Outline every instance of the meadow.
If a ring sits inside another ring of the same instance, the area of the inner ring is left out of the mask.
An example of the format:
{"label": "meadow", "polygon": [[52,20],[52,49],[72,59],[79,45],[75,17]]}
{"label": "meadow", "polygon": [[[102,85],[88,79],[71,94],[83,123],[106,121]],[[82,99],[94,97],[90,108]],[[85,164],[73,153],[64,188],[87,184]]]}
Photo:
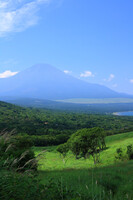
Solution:
{"label": "meadow", "polygon": [[133,143],[133,132],[128,132],[130,133],[125,133],[106,137],[107,149],[101,152],[100,163],[94,165],[91,157],[88,159],[83,159],[83,158],[76,160],[72,154],[70,153],[63,159],[60,154],[56,152],[56,147],[34,147],[34,150],[37,156],[43,149],[44,151],[44,155],[41,159],[39,164],[39,176],[43,184],[47,184],[50,180],[54,181],[58,188],[63,193],[59,192],[63,199],[67,199],[64,195],[69,191],[68,199],[86,199],[106,200],[110,199],[123,200],[127,199],[132,200],[133,198],[133,161],[126,161],[126,157],[124,161],[119,161],[115,159],[116,149],[121,147],[126,153],[126,146]]}
{"label": "meadow", "polygon": [[[59,170],[79,169],[84,168],[84,169],[93,168],[95,167],[92,157],[91,157],[88,159],[83,159],[83,158],[76,160],[74,156],[70,151],[67,156],[64,159],[56,150],[56,146],[52,146],[50,147],[34,147],[35,154],[37,155],[42,151],[44,151],[44,156],[40,161],[39,170],[44,170],[48,171]],[[122,149],[126,151],[126,146],[130,144],[133,144],[133,132],[128,132],[130,133],[116,134],[118,135],[108,136],[106,137],[106,141],[107,149],[101,152],[100,161],[100,163],[98,163],[98,167],[103,166],[101,167],[106,166],[114,164],[116,161],[115,157],[116,149],[119,148],[124,148]]]}

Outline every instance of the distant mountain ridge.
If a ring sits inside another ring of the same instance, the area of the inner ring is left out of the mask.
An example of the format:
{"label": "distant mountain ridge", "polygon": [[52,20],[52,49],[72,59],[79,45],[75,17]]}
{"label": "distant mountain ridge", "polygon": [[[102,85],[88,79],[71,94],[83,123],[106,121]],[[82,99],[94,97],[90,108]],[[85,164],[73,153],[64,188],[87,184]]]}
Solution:
{"label": "distant mountain ridge", "polygon": [[130,98],[131,96],[129,95],[118,93],[104,86],[97,84],[92,84],[81,80],[71,76],[50,65],[46,64],[37,64],[19,73],[12,77],[3,79],[0,79],[0,96],[18,97],[23,98],[36,98],[40,99],[59,100],[63,99],[82,98],[116,98],[125,97]]}
{"label": "distant mountain ridge", "polygon": [[[0,100],[7,102],[8,103],[23,107],[39,108],[43,109],[47,109],[59,111],[65,111],[86,113],[95,114],[104,114],[116,112],[132,111],[133,109],[133,103],[130,102],[126,103],[114,103],[93,103],[87,104],[81,103],[83,104],[77,103],[72,103],[60,102],[48,100],[39,99],[23,98],[16,98],[16,99],[13,97],[9,99],[9,97],[0,97]],[[106,100],[105,98],[104,100]],[[115,98],[114,99],[115,101]],[[1,101],[0,102],[1,104]]]}

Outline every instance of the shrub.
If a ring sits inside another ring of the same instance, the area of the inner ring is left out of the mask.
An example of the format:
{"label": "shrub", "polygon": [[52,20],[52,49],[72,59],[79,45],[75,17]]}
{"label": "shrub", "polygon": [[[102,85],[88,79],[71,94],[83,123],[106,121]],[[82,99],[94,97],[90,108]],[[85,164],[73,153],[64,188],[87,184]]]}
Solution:
{"label": "shrub", "polygon": [[129,160],[133,160],[133,145],[128,145],[127,148],[127,153]]}
{"label": "shrub", "polygon": [[123,160],[124,158],[124,153],[122,148],[118,148],[117,147],[116,152],[115,158],[118,160]]}

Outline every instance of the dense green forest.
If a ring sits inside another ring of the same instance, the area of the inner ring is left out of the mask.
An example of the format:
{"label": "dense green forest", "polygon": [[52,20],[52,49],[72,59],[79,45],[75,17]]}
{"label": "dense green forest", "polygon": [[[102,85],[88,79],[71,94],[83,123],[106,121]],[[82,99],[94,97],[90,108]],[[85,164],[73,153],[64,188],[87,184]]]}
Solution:
{"label": "dense green forest", "polygon": [[70,135],[76,131],[83,128],[90,128],[97,127],[104,128],[107,135],[117,134],[123,132],[133,131],[133,117],[123,116],[115,116],[110,114],[106,115],[81,113],[70,112],[60,111],[45,109],[29,108],[25,108],[6,103],[0,101],[0,131],[6,130],[9,131],[15,129],[16,133],[22,136],[22,135],[26,137],[30,136],[30,137],[34,142],[36,146],[57,145],[66,142]]}

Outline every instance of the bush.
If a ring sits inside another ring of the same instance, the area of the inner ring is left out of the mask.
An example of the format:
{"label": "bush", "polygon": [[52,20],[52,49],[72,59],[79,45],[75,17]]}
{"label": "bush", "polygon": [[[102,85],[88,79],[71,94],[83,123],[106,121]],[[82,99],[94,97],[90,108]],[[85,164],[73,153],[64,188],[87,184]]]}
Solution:
{"label": "bush", "polygon": [[118,148],[116,149],[116,153],[115,158],[118,160],[122,160],[120,161],[127,160],[133,160],[133,145],[128,145],[127,147],[127,151],[125,152],[122,148]]}
{"label": "bush", "polygon": [[129,160],[133,160],[133,145],[128,145],[127,148],[127,153]]}
{"label": "bush", "polygon": [[123,150],[122,148],[117,148],[116,150],[116,154],[115,158],[118,160],[123,160],[124,159],[124,155]]}

